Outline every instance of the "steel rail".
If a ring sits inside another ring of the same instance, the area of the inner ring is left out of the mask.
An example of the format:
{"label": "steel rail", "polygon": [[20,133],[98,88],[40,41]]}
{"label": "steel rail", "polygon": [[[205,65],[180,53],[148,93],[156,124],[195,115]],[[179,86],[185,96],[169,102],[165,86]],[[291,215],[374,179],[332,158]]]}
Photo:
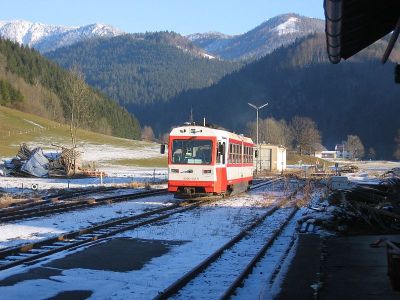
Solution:
{"label": "steel rail", "polygon": [[[119,233],[156,222],[167,218],[175,214],[190,210],[213,201],[222,200],[220,199],[202,199],[195,202],[193,200],[180,203],[132,216],[119,218],[79,230],[67,233],[51,238],[37,242],[0,250],[0,270],[4,270],[54,254],[65,250],[83,246]],[[102,202],[109,200],[124,201],[128,197],[139,198],[165,193],[167,190],[157,190],[153,191],[146,191],[147,194],[139,193],[102,198]],[[267,181],[261,185],[257,185],[254,189],[271,183],[274,181]]]}
{"label": "steel rail", "polygon": [[256,184],[249,187],[249,190],[252,190],[260,188],[264,186],[283,181],[286,178],[284,177],[279,177],[272,179],[264,181],[265,182],[260,182]]}
{"label": "steel rail", "polygon": [[53,201],[64,200],[85,195],[99,193],[119,189],[115,187],[103,187],[89,190],[77,191],[54,194],[35,199],[29,199],[22,201],[18,202],[18,204],[15,204],[9,207],[4,208],[0,209],[0,216],[8,213],[25,209],[35,207],[41,206],[49,203],[53,203]]}
{"label": "steel rail", "polygon": [[[0,213],[0,223],[5,222],[14,221],[24,219],[32,217],[37,217],[51,214],[56,213],[65,212],[73,210],[97,206],[112,203],[125,201],[147,197],[167,193],[167,189],[156,189],[158,190],[153,190],[134,193],[122,195],[112,196],[105,197],[97,199],[86,199],[51,205],[41,206],[9,212]],[[45,200],[52,203],[54,203],[49,200]]]}
{"label": "steel rail", "polygon": [[237,288],[241,286],[243,282],[253,270],[255,266],[261,259],[265,254],[268,249],[272,246],[275,241],[286,227],[293,218],[297,211],[298,211],[298,207],[296,206],[285,221],[273,234],[269,239],[257,253],[234,281],[220,298],[221,299],[229,299],[235,292]]}
{"label": "steel rail", "polygon": [[[199,264],[157,295],[154,299],[160,300],[161,299],[167,299],[171,297],[176,294],[191,281],[194,279],[205,270],[213,263],[219,259],[224,252],[239,242],[247,236],[269,216],[270,216],[279,209],[280,205],[288,201],[298,193],[300,187],[298,187],[288,196],[282,199],[271,209],[266,212],[251,224],[213,253]],[[266,244],[268,246],[263,246],[262,250],[266,251],[272,244],[273,242],[289,221],[294,215],[295,211],[297,211],[297,207],[280,228],[283,228],[277,230]],[[248,272],[247,267],[240,276],[244,276],[243,274]]]}
{"label": "steel rail", "polygon": [[133,216],[120,218],[83,229],[64,234],[48,239],[0,251],[0,270],[4,270],[13,267],[45,257],[55,253],[87,244],[91,242],[106,238],[119,233],[163,220],[175,214],[190,210],[212,201],[213,200],[204,200],[190,203],[184,206],[181,204],[176,204],[147,212]]}

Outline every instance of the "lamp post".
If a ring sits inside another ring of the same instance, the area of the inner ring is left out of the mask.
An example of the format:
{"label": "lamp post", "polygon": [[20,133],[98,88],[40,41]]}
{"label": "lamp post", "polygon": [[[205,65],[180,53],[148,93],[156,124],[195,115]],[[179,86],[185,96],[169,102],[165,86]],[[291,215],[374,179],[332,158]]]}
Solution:
{"label": "lamp post", "polygon": [[[258,152],[258,155],[256,159],[256,174],[258,174],[258,165],[260,168],[261,171],[261,162],[260,158],[261,154],[259,142],[259,110],[264,107],[268,105],[268,103],[266,103],[262,105],[257,107],[257,106],[251,103],[248,103],[248,105],[255,109],[256,109],[256,140]],[[260,162],[260,166],[259,164]]]}

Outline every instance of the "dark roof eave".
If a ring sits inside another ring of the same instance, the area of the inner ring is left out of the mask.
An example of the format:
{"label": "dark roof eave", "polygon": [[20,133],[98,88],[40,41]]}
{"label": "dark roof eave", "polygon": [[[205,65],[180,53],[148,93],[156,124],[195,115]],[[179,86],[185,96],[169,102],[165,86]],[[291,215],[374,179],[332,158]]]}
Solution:
{"label": "dark roof eave", "polygon": [[329,58],[332,63],[339,63],[342,58],[347,59],[386,35],[393,30],[400,15],[400,1],[396,0],[382,0],[378,1],[370,0],[324,0],[324,6],[326,21],[326,29],[327,49]]}

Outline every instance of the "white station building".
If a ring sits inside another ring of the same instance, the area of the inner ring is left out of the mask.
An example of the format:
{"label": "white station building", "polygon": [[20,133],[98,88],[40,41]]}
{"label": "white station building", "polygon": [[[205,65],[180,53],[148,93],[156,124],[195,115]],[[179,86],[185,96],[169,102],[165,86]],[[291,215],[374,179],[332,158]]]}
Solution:
{"label": "white station building", "polygon": [[254,169],[263,172],[267,171],[268,172],[281,172],[286,170],[286,147],[274,145],[263,143],[258,146],[257,150],[259,151],[259,157],[254,159]]}

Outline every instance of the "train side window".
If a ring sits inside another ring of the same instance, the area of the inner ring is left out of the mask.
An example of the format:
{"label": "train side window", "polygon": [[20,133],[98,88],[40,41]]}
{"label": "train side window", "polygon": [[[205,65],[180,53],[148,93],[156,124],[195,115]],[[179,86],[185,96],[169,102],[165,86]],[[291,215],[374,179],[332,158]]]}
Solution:
{"label": "train side window", "polygon": [[235,145],[235,163],[238,163],[238,145]]}

